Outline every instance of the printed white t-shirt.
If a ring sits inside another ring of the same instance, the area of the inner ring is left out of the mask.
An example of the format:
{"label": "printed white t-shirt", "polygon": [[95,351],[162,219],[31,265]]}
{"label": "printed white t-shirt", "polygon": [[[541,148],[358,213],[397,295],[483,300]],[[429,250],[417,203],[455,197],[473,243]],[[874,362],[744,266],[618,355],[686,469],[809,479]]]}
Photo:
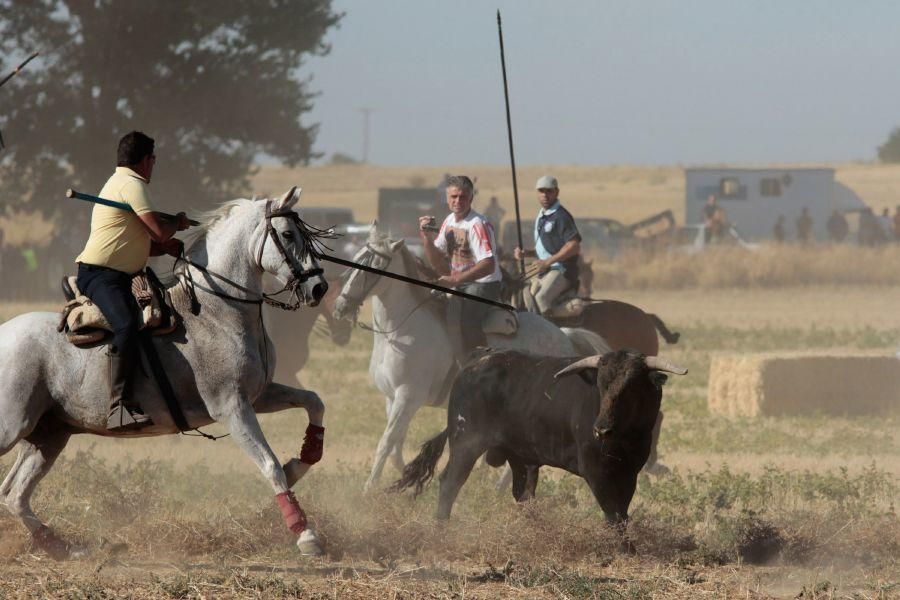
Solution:
{"label": "printed white t-shirt", "polygon": [[496,244],[493,229],[485,217],[472,209],[464,219],[457,221],[456,216],[452,213],[445,219],[434,242],[435,247],[447,253],[450,258],[451,272],[457,273],[468,269],[486,258],[495,257],[494,272],[475,281],[479,283],[501,282],[501,273],[496,251]]}

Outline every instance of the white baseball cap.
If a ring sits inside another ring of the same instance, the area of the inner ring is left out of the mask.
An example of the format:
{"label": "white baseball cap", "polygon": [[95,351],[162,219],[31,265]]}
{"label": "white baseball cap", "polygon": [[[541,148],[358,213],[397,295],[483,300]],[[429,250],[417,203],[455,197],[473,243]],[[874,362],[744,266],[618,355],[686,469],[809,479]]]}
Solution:
{"label": "white baseball cap", "polygon": [[536,183],[535,189],[558,189],[558,182],[556,178],[550,175],[546,175],[539,178]]}

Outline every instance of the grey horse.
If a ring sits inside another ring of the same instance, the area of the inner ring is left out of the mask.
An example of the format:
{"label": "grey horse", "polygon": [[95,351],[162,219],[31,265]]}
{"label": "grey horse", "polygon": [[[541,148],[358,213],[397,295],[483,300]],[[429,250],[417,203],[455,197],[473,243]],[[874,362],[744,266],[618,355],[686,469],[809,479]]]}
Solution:
{"label": "grey horse", "polygon": [[[317,554],[321,549],[290,489],[320,456],[324,405],[316,393],[271,383],[275,362],[274,348],[264,329],[260,313],[263,273],[268,272],[293,289],[298,301],[314,307],[328,288],[313,252],[314,237],[292,210],[300,197],[296,187],[279,200],[232,200],[204,217],[204,223],[186,241],[186,260],[179,268],[179,284],[170,289],[184,324],[170,335],[156,338],[154,343],[190,428],[221,422],[271,485],[287,525],[297,534],[300,551]],[[152,417],[153,425],[137,431],[111,433],[106,430],[108,400],[105,347],[82,349],[71,345],[56,329],[58,314],[33,312],[21,315],[0,326],[0,457],[18,444],[18,457],[0,487],[0,499],[27,527],[36,546],[60,560],[81,552],[63,541],[31,511],[30,500],[36,486],[57,459],[72,434],[85,433],[119,437],[173,434],[179,432],[153,379],[136,375],[134,392]],[[310,444],[309,456],[292,459],[282,467],[266,440],[255,414],[303,407],[319,440]]]}
{"label": "grey horse", "polygon": [[[389,455],[398,471],[404,468],[402,449],[412,417],[424,405],[443,405],[449,391],[448,378],[454,363],[453,349],[444,321],[429,308],[431,298],[425,289],[355,269],[349,276],[335,304],[335,317],[348,318],[355,316],[364,300],[371,296],[375,335],[369,370],[373,383],[386,397],[387,424],[377,447],[371,472],[365,486],[368,491],[378,481]],[[602,353],[609,349],[601,337],[587,331],[565,332],[535,313],[520,313],[518,333],[514,336],[488,335],[488,344],[496,348],[515,349],[560,357]],[[415,259],[402,240],[393,240],[373,228],[368,243],[354,257],[355,262],[407,276],[419,277]]]}

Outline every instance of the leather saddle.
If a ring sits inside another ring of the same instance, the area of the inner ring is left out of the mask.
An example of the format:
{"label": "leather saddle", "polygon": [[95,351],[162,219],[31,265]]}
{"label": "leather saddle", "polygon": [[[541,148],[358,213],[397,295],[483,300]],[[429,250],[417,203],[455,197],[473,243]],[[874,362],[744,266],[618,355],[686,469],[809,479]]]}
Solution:
{"label": "leather saddle", "polygon": [[[99,307],[83,294],[77,285],[77,276],[64,276],[62,280],[62,289],[66,302],[62,310],[57,331],[65,334],[69,342],[77,346],[90,346],[103,341],[111,332],[111,326]],[[132,277],[132,291],[140,311],[140,330],[149,332],[153,335],[165,335],[175,330],[178,325],[178,315],[173,306],[169,293],[150,268]]]}

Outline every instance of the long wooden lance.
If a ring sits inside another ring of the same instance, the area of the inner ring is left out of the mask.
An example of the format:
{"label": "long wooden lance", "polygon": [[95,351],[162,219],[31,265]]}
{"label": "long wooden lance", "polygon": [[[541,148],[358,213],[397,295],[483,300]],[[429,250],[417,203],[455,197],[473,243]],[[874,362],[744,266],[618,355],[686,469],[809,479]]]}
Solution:
{"label": "long wooden lance", "polygon": [[401,281],[407,283],[412,284],[464,298],[470,300],[479,302],[506,310],[515,312],[515,308],[510,305],[470,294],[413,278],[340,258],[328,255],[320,255],[319,258],[326,261],[355,269],[361,270]]}
{"label": "long wooden lance", "polygon": [[[369,272],[415,285],[443,292],[511,311],[516,311],[512,306],[459,291],[416,279],[336,257],[319,253],[318,258],[344,266]],[[65,196],[126,211],[133,212],[133,208],[127,204],[76,191],[72,189],[68,189]],[[169,219],[177,219],[175,215],[159,213],[162,218]],[[198,221],[188,219],[189,223],[193,226],[201,225]]]}
{"label": "long wooden lance", "polygon": [[[20,72],[29,62],[39,55],[39,52],[35,52],[24,61],[15,69],[0,81],[0,87],[1,87],[14,76]],[[0,132],[0,150],[5,148],[4,140],[3,142],[2,132]]]}
{"label": "long wooden lance", "polygon": [[0,87],[1,87],[14,76],[20,72],[28,63],[39,55],[39,52],[35,52],[31,55],[24,61],[15,69],[1,80],[0,81]]}
{"label": "long wooden lance", "polygon": [[510,107],[504,45],[502,30],[501,15],[498,8],[497,15],[497,21],[504,92],[508,138],[509,149],[511,165],[517,232],[518,247],[522,250],[520,261],[520,273],[525,274],[524,248],[523,244],[517,181],[514,153],[513,138],[511,123]]}
{"label": "long wooden lance", "polygon": [[[66,192],[66,197],[85,201],[110,207],[119,209],[128,212],[134,212],[132,207],[125,203],[119,202],[80,192],[70,188]],[[157,213],[162,218],[166,220],[177,220],[178,216],[166,213]],[[201,225],[199,221],[188,219],[189,224],[193,226]]]}

